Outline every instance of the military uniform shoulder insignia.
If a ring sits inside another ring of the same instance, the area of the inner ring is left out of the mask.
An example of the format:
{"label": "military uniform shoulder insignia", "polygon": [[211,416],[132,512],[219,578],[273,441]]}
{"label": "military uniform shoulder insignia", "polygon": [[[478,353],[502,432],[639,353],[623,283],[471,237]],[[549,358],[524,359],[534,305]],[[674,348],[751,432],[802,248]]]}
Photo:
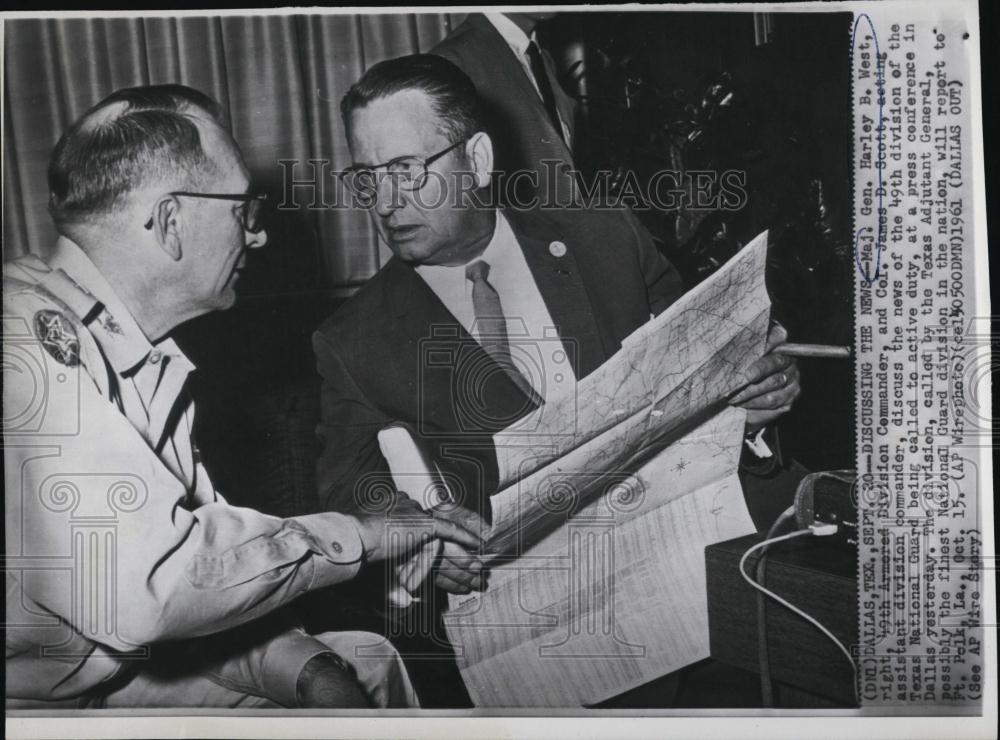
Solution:
{"label": "military uniform shoulder insignia", "polygon": [[120,325],[111,314],[105,310],[98,316],[97,320],[105,331],[116,335],[123,336],[124,333]]}
{"label": "military uniform shoulder insignia", "polygon": [[110,313],[102,302],[97,301],[82,319],[82,323],[88,327],[95,321],[106,332],[117,335],[122,336],[124,333],[120,325]]}
{"label": "military uniform shoulder insignia", "polygon": [[75,329],[68,318],[63,314],[54,310],[45,309],[35,313],[33,323],[35,332],[45,350],[59,363],[70,367],[77,366],[80,361],[80,349],[79,340]]}

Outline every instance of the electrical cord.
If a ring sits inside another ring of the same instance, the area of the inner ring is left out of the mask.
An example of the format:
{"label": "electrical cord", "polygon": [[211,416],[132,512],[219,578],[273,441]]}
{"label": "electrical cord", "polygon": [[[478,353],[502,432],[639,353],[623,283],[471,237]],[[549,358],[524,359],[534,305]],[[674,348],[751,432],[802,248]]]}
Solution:
{"label": "electrical cord", "polygon": [[[758,550],[764,550],[774,544],[803,536],[826,536],[836,533],[838,526],[831,524],[813,524],[808,527],[780,536],[767,538],[748,549],[742,556],[738,565],[740,574],[748,584],[759,592],[772,598],[816,627],[833,642],[848,660],[855,678],[854,683],[856,691],[856,674],[857,670],[853,657],[841,641],[817,620],[780,596],[761,585],[748,575],[745,569],[745,564],[750,555]],[[789,512],[785,511],[771,528],[771,532],[775,531],[783,522]],[[768,675],[766,692],[770,693],[770,681]],[[767,668],[766,646],[763,662]],[[760,603],[758,601],[758,619],[761,615]],[[762,679],[762,694],[766,691]],[[764,629],[759,621],[758,629]],[[769,695],[764,699],[771,699]]]}
{"label": "electrical cord", "polygon": [[[758,590],[756,594],[757,616],[758,667],[761,681],[762,708],[772,708],[774,704],[773,689],[770,673],[769,654],[767,639],[766,599],[764,593]],[[794,504],[779,515],[768,531],[765,539],[769,540],[774,538],[784,523],[795,518],[796,508]],[[756,580],[761,586],[765,585],[767,554],[766,546],[758,558],[756,566]]]}

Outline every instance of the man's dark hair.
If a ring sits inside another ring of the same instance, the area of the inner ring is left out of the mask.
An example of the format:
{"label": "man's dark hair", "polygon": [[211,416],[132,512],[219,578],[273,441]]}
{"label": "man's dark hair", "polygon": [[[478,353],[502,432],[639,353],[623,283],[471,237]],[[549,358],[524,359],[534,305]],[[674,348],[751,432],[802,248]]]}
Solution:
{"label": "man's dark hair", "polygon": [[170,84],[121,89],[111,94],[89,110],[62,135],[53,152],[48,168],[49,210],[60,232],[66,225],[86,221],[92,216],[109,214],[122,205],[129,193],[145,181],[155,179],[171,182],[179,179],[196,182],[200,173],[212,165],[203,149],[200,134],[191,116],[211,119],[221,124],[222,114],[218,104],[201,92],[182,85]]}
{"label": "man's dark hair", "polygon": [[451,143],[457,143],[479,131],[486,130],[480,101],[475,86],[468,76],[449,60],[430,54],[414,54],[380,62],[370,67],[341,100],[341,113],[349,136],[351,113],[373,101],[406,90],[420,90],[430,97],[432,106],[442,125],[443,132]]}

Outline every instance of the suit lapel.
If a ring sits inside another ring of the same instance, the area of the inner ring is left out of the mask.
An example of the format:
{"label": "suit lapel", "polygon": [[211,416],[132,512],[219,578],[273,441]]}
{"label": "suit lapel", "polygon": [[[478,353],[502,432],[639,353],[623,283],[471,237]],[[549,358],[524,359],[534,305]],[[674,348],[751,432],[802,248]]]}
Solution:
{"label": "suit lapel", "polygon": [[506,57],[513,63],[500,63],[493,65],[492,69],[502,74],[509,83],[518,89],[519,95],[525,96],[530,95],[539,96],[524,71],[521,64],[503,37],[483,14],[471,14],[467,21],[479,30],[488,41],[491,48],[482,50],[484,57],[496,59]]}
{"label": "suit lapel", "polygon": [[549,52],[542,50],[542,58],[559,113],[569,132],[571,142],[575,136],[575,112],[574,101],[564,90],[558,80],[554,62]]}
{"label": "suit lapel", "polygon": [[[562,161],[571,162],[572,157],[565,144],[561,132],[557,132],[545,111],[538,93],[523,66],[503,37],[483,14],[470,14],[466,22],[479,29],[492,48],[483,51],[485,58],[508,58],[508,63],[498,63],[491,68],[501,75],[516,89],[516,99],[538,101],[538,105],[528,106],[528,110],[534,111],[532,126],[540,126],[544,127],[551,142],[561,145],[564,151]],[[557,82],[548,55],[543,52],[543,59],[550,78],[560,115],[565,115],[564,109],[568,100],[560,99],[567,97]]]}
{"label": "suit lapel", "polygon": [[[605,352],[591,302],[574,251],[574,244],[530,235],[519,229],[512,220],[512,226],[551,317],[556,325],[577,378],[583,377],[601,364],[605,358]],[[559,249],[558,244],[563,244],[566,250]]]}
{"label": "suit lapel", "polygon": [[[417,419],[429,421],[437,430],[483,431],[493,434],[536,407],[452,314],[412,267],[394,259],[388,269],[392,269],[391,296],[395,327],[394,332],[399,338],[399,365],[408,377],[416,377],[419,411]],[[483,372],[484,367],[492,368],[490,372]]]}

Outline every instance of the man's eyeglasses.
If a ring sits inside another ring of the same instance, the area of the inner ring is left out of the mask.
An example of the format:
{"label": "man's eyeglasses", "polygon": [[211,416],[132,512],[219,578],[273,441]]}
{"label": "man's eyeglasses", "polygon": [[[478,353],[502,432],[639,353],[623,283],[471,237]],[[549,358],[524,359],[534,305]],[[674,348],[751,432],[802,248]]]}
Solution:
{"label": "man's eyeglasses", "polygon": [[385,163],[371,166],[356,166],[348,168],[341,173],[341,178],[348,190],[365,201],[373,201],[379,182],[378,170],[384,169],[394,184],[406,191],[419,190],[426,183],[429,165],[466,143],[467,139],[463,139],[428,157],[408,156],[397,157]]}
{"label": "man's eyeglasses", "polygon": [[[245,231],[255,234],[263,230],[264,226],[262,217],[263,203],[267,198],[267,193],[218,194],[212,193],[202,193],[183,191],[172,191],[168,195],[218,200],[239,201],[244,202],[240,209],[242,225]],[[153,228],[154,221],[152,215],[143,227],[148,230]]]}

